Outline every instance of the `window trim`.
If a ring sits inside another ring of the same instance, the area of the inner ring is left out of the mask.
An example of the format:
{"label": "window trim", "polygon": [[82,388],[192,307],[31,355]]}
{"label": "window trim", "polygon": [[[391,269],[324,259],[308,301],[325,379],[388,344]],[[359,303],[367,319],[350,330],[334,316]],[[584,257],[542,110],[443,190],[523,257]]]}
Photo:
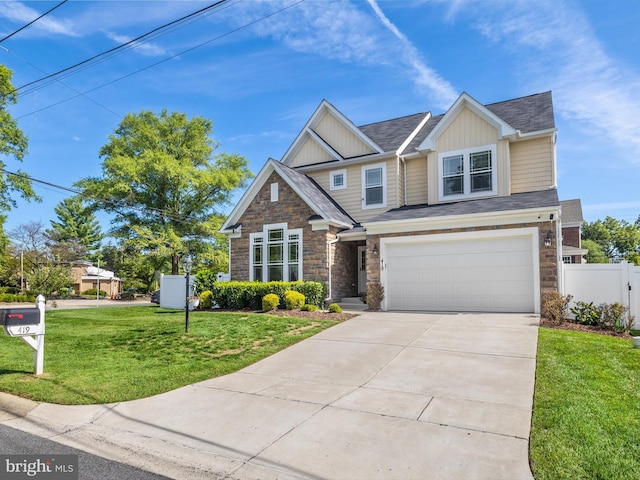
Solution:
{"label": "window trim", "polygon": [[[264,224],[261,232],[250,233],[249,238],[249,277],[250,281],[268,281],[269,267],[270,266],[268,253],[269,245],[277,243],[282,245],[282,275],[283,281],[292,281],[289,277],[289,245],[294,244],[298,245],[297,279],[302,281],[303,275],[303,228],[289,229],[287,223],[277,223],[275,224]],[[269,231],[283,229],[283,237],[282,241],[274,242],[269,242]],[[254,247],[259,244],[262,245],[261,263],[254,263]],[[255,267],[262,267],[262,278],[255,278]],[[297,242],[292,242],[290,236],[297,235]],[[291,262],[294,266],[297,262]]]}
{"label": "window trim", "polygon": [[[361,184],[362,192],[362,209],[364,210],[368,209],[385,208],[387,205],[387,184],[386,163],[379,163],[377,164],[365,165],[361,167],[362,185]],[[366,204],[366,189],[367,191],[366,176],[368,170],[381,169],[381,171],[382,203],[370,204]]]}
{"label": "window trim", "polygon": [[[497,162],[497,150],[495,144],[486,145],[438,153],[438,197],[439,201],[446,201],[482,197],[493,196],[497,195],[497,177],[498,173]],[[471,192],[471,164],[470,159],[472,154],[483,152],[488,150],[491,154],[491,189],[475,192]],[[444,159],[458,155],[463,155],[463,193],[459,194],[447,195],[444,194],[444,179],[446,178],[444,174]]]}
{"label": "window trim", "polygon": [[[329,186],[330,190],[341,190],[347,188],[347,170],[345,169],[330,171],[329,175],[330,177]],[[342,175],[343,181],[342,185],[336,185],[334,180],[337,175]]]}

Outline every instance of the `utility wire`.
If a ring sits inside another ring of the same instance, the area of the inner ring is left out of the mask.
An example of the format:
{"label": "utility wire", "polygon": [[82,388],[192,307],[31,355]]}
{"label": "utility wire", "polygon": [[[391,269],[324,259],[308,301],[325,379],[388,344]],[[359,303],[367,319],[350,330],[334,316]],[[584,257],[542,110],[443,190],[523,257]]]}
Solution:
{"label": "utility wire", "polygon": [[130,73],[93,88],[85,91],[79,94],[57,102],[17,117],[15,119],[20,119],[40,112],[61,104],[65,103],[78,97],[95,91],[118,82],[166,62],[172,59],[185,54],[244,29],[262,21],[297,5],[305,0],[298,0],[298,1],[273,12],[213,38],[156,62]]}
{"label": "utility wire", "polygon": [[36,84],[88,63],[101,57],[110,54],[135,43],[141,40],[173,25],[195,16],[199,15],[205,12],[221,5],[229,1],[230,0],[218,0],[218,1],[199,10],[163,25],[152,30],[129,41],[107,50],[75,64],[41,78],[25,84],[15,89],[17,92],[28,86]]}
{"label": "utility wire", "polygon": [[186,223],[189,221],[201,221],[197,218],[189,215],[178,216],[165,210],[152,207],[139,207],[130,204],[125,201],[108,199],[92,196],[81,190],[56,184],[35,178],[25,174],[13,172],[4,169],[0,169],[1,173],[21,178],[50,187],[64,191],[100,202],[109,204],[116,208],[118,207],[136,210],[145,213],[152,213],[177,222]]}
{"label": "utility wire", "polygon": [[64,0],[49,10],[30,22],[23,26],[17,30],[1,39],[0,38],[0,43],[1,43],[28,27],[42,18],[67,2],[69,0]]}

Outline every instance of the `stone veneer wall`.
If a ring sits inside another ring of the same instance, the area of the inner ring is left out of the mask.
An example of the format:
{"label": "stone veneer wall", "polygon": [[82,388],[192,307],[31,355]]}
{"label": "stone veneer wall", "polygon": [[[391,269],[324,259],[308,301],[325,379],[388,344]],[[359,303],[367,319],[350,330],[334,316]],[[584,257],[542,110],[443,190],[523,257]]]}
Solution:
{"label": "stone veneer wall", "polygon": [[[255,197],[238,222],[242,225],[241,238],[231,238],[231,259],[230,272],[232,280],[249,280],[250,233],[262,232],[264,224],[287,223],[289,229],[303,228],[303,279],[327,282],[328,278],[327,261],[327,240],[336,236],[329,230],[313,231],[308,219],[315,213],[277,173],[273,172]],[[271,183],[278,183],[278,202],[271,202]]]}
{"label": "stone veneer wall", "polygon": [[[474,231],[493,230],[533,227],[538,228],[539,234],[539,255],[541,299],[545,292],[558,290],[558,272],[555,224],[547,222],[545,223],[529,223],[487,227],[480,227],[408,232],[379,235],[369,235],[367,238],[367,282],[380,282],[380,263],[379,256],[374,256],[373,252],[373,248],[376,243],[379,248],[380,239],[399,236],[405,236],[450,233],[457,233]],[[552,247],[545,247],[544,242],[547,235],[552,239]]]}
{"label": "stone veneer wall", "polygon": [[332,245],[332,289],[330,302],[338,302],[344,297],[350,297],[357,296],[358,264],[357,245],[364,245],[364,242],[340,241]]}

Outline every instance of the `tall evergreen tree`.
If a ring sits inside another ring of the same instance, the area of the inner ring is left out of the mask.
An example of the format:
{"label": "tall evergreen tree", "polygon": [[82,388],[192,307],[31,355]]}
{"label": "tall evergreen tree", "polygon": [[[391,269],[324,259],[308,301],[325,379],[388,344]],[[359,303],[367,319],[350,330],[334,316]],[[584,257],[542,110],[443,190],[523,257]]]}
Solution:
{"label": "tall evergreen tree", "polygon": [[100,244],[104,236],[99,223],[92,210],[84,205],[82,199],[78,196],[65,199],[54,208],[58,221],[51,221],[52,228],[45,232],[49,241],[49,245],[54,254],[59,260],[70,261],[91,259],[100,248]]}

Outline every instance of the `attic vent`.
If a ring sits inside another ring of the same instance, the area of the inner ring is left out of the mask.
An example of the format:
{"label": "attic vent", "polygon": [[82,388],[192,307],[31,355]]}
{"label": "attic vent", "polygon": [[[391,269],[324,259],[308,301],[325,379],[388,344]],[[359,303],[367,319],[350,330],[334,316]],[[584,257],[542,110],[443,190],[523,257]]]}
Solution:
{"label": "attic vent", "polygon": [[277,202],[278,200],[278,183],[272,183],[271,186],[271,202]]}

